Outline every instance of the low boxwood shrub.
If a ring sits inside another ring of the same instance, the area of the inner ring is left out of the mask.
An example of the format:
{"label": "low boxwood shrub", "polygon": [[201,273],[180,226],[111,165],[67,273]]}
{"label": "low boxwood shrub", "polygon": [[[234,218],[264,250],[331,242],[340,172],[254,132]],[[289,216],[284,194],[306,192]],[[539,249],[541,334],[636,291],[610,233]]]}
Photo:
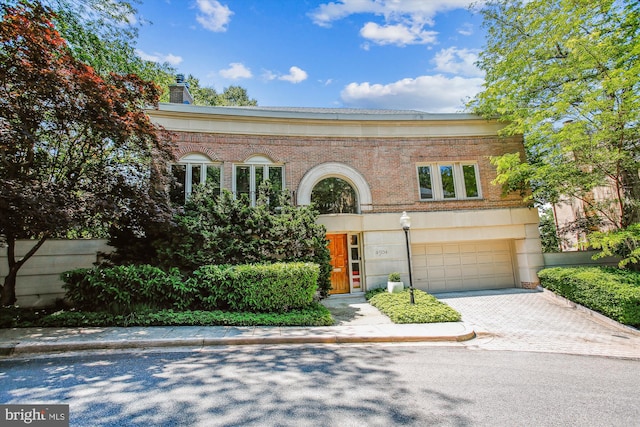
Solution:
{"label": "low boxwood shrub", "polygon": [[574,302],[582,305],[629,326],[640,327],[640,273],[608,267],[578,267],[570,268],[556,267],[541,270],[538,274],[542,286]]}
{"label": "low boxwood shrub", "polygon": [[383,289],[379,291],[375,290],[366,294],[370,304],[389,317],[392,322],[400,324],[411,323],[426,323],[449,322],[456,322],[461,320],[461,315],[451,307],[441,302],[431,295],[421,290],[414,290],[414,295],[415,305],[410,304],[410,299],[409,290],[407,289],[399,293],[388,293]]}
{"label": "low boxwood shrub", "polygon": [[211,309],[215,307],[228,309],[234,311],[274,312],[284,312],[305,307],[312,303],[317,290],[317,283],[321,268],[315,263],[299,263],[284,263],[226,266],[204,266],[194,272],[194,277],[200,289],[206,289],[207,293],[202,295],[203,308]]}

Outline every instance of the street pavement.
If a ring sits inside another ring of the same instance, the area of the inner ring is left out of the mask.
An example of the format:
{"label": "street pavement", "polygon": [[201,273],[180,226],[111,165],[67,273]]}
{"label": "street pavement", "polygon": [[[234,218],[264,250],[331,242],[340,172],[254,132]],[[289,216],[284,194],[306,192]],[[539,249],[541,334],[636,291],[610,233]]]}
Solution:
{"label": "street pavement", "polygon": [[28,354],[88,350],[164,348],[169,347],[201,347],[226,345],[275,344],[308,344],[387,343],[423,343],[436,342],[454,346],[462,346],[472,350],[504,350],[560,353],[640,359],[640,332],[570,303],[547,291],[537,290],[507,289],[494,291],[477,291],[436,294],[437,298],[451,306],[462,314],[462,322],[397,325],[366,302],[363,296],[333,296],[323,301],[336,320],[336,325],[328,327],[140,327],[118,328],[17,328],[0,330],[0,356],[15,356]]}

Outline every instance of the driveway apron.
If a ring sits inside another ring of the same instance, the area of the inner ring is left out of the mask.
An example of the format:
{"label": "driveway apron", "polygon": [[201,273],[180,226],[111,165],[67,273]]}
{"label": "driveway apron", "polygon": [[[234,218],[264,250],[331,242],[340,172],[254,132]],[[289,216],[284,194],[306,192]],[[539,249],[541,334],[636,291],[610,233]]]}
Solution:
{"label": "driveway apron", "polygon": [[462,320],[476,331],[478,338],[467,343],[467,347],[495,350],[528,351],[591,355],[630,358],[640,358],[640,332],[632,328],[625,327],[598,315],[591,314],[589,310],[578,309],[573,305],[549,292],[539,290],[506,289],[493,291],[476,291],[453,293],[441,293],[434,295],[440,300],[448,304],[462,314]]}

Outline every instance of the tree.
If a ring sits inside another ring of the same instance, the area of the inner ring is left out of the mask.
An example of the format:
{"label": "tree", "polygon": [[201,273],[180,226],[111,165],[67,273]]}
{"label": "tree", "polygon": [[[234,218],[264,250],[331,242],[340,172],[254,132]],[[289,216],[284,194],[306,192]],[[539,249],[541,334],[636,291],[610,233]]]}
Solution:
{"label": "tree", "polygon": [[[481,11],[488,34],[486,47],[480,56],[478,65],[486,74],[485,88],[470,105],[476,112],[488,117],[498,117],[508,123],[503,134],[524,134],[527,159],[511,153],[491,159],[498,170],[497,182],[507,191],[531,189],[526,195],[540,206],[561,201],[563,197],[578,198],[588,208],[590,217],[589,226],[622,229],[640,220],[640,6],[631,0],[534,0],[528,1],[490,0]],[[612,196],[605,201],[590,196],[592,189],[603,186],[613,188]]]}
{"label": "tree", "polygon": [[[141,21],[137,16],[137,9],[132,5],[140,0],[40,0],[40,3],[50,8],[54,13],[51,20],[75,58],[93,67],[96,72],[102,76],[107,76],[111,73],[122,74],[135,74],[146,80],[154,81],[162,90],[161,99],[169,101],[168,85],[174,81],[175,69],[168,64],[160,64],[142,59],[136,52],[135,45],[138,35],[138,26]],[[24,2],[24,0],[9,0],[5,3],[15,6]]]}
{"label": "tree", "polygon": [[214,88],[210,87],[204,87],[200,85],[200,81],[192,75],[188,75],[186,81],[189,85],[189,90],[193,97],[195,105],[214,106],[253,106],[257,105],[257,100],[249,98],[246,89],[239,86],[230,86],[224,89],[223,94],[218,94]]}
{"label": "tree", "polygon": [[[111,73],[103,77],[93,68],[74,58],[70,49],[51,21],[55,16],[51,10],[37,3],[24,2],[17,6],[2,5],[0,27],[0,237],[7,247],[9,270],[3,285],[0,300],[1,305],[10,305],[16,302],[16,277],[19,270],[48,238],[63,235],[70,230],[116,221],[133,206],[148,203],[151,217],[170,215],[168,199],[165,192],[166,174],[165,162],[172,158],[168,140],[150,121],[143,109],[157,104],[159,92],[157,86],[132,74],[122,75]],[[22,258],[18,258],[15,250],[16,240],[22,238],[33,239],[33,246]]]}

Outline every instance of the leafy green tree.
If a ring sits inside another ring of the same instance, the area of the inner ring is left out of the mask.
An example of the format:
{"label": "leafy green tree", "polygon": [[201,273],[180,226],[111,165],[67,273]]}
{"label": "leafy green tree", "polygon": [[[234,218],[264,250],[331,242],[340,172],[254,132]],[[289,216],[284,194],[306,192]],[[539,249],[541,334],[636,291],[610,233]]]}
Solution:
{"label": "leafy green tree", "polygon": [[[77,59],[93,67],[95,71],[103,77],[111,73],[124,75],[135,74],[145,80],[153,81],[165,92],[161,96],[168,101],[168,86],[174,79],[175,70],[168,64],[160,64],[140,58],[135,49],[135,42],[138,36],[139,22],[134,4],[139,0],[41,0],[37,2],[45,5],[55,13],[50,20],[66,42],[73,56]],[[25,0],[7,0],[8,5],[25,4]]]}
{"label": "leafy green tree", "polygon": [[193,97],[195,105],[212,106],[253,106],[257,105],[257,100],[249,98],[246,89],[239,86],[230,86],[224,89],[223,93],[219,94],[214,88],[201,86],[199,79],[189,74],[185,81],[189,84],[189,90]]}
{"label": "leafy green tree", "polygon": [[[157,86],[134,75],[111,74],[104,76],[74,57],[66,42],[56,30],[51,20],[55,14],[41,4],[25,3],[15,6],[1,5],[0,36],[0,239],[7,247],[9,269],[2,288],[0,304],[10,305],[16,302],[16,276],[21,267],[50,237],[63,236],[71,230],[88,229],[115,221],[135,205],[154,206],[148,211],[153,219],[170,213],[166,191],[166,162],[171,159],[171,146],[144,112],[145,108],[158,102]],[[32,239],[34,245],[21,257],[16,252],[16,239]]]}
{"label": "leafy green tree", "polygon": [[545,209],[540,216],[540,223],[539,228],[543,252],[548,253],[561,252],[560,242],[561,243],[557,233],[557,229],[552,209]]}
{"label": "leafy green tree", "polygon": [[218,190],[205,185],[194,191],[186,203],[183,210],[175,215],[168,229],[147,229],[142,233],[129,233],[109,243],[116,248],[115,263],[147,263],[160,266],[167,271],[175,267],[188,274],[205,265],[242,264],[269,262],[312,262],[320,265],[319,289],[322,295],[326,297],[330,288],[330,255],[326,240],[326,229],[316,223],[318,213],[310,206],[294,206],[287,193],[277,194],[271,190],[267,181],[262,185],[256,206],[252,207],[246,197],[236,199],[231,192],[224,190],[221,195]]}
{"label": "leafy green tree", "polygon": [[[506,123],[504,135],[525,134],[526,159],[512,152],[492,159],[498,170],[497,183],[502,184],[507,191],[519,191],[539,205],[558,202],[563,196],[580,199],[600,227],[622,229],[640,220],[640,4],[630,0],[519,0],[490,0],[481,10],[487,32],[487,44],[477,64],[486,74],[485,89],[468,106],[485,117],[498,117]],[[592,197],[592,189],[602,186],[611,187],[612,195],[606,201]]]}

